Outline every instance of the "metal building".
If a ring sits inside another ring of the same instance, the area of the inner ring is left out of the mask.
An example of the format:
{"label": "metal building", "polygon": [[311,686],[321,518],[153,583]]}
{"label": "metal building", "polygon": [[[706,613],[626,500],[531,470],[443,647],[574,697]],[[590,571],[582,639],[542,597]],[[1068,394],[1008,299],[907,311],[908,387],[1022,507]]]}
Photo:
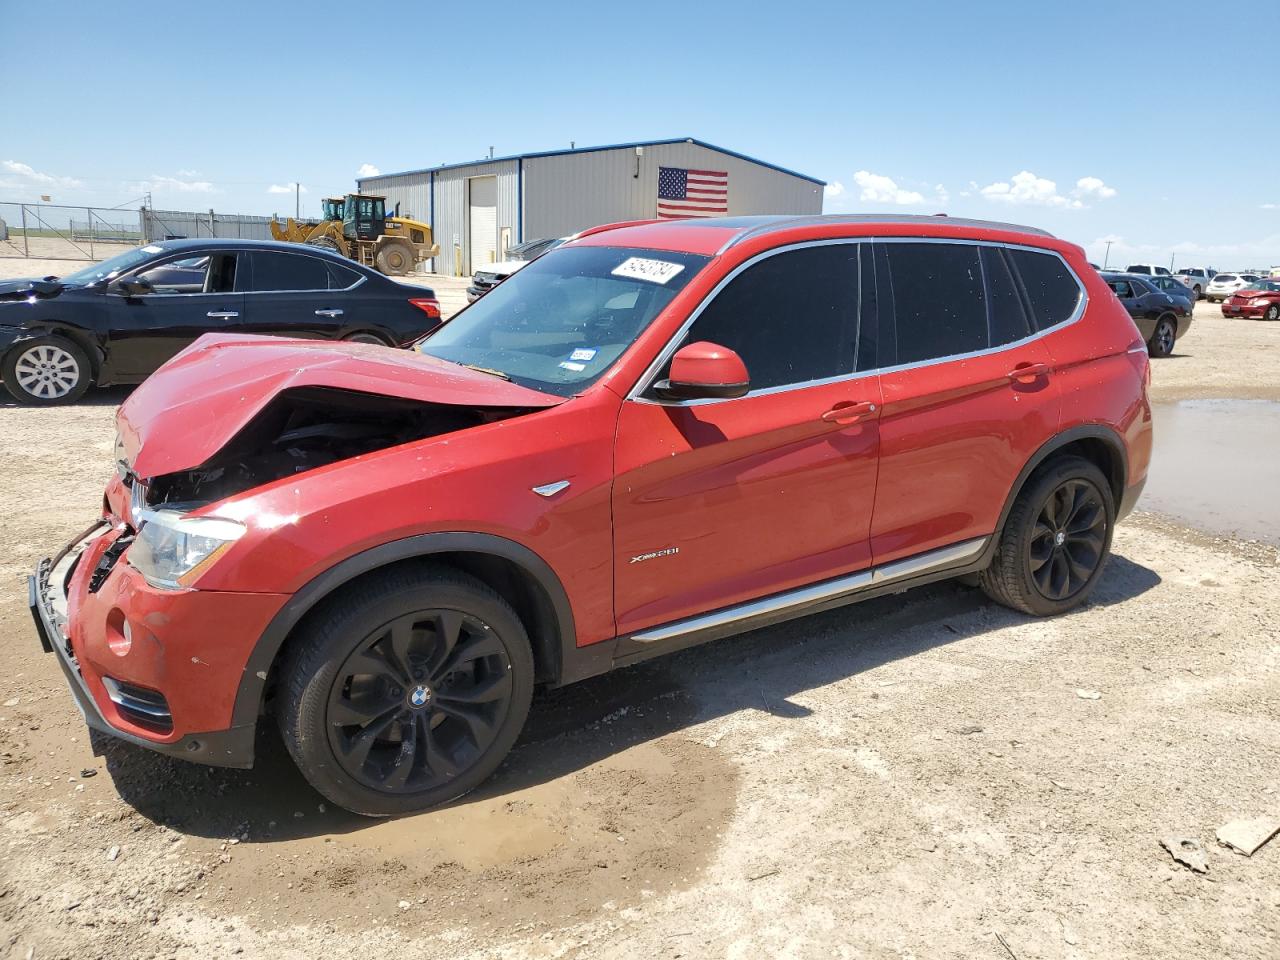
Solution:
{"label": "metal building", "polygon": [[[672,180],[710,183],[703,195],[715,198],[705,208],[692,201],[691,215],[728,215],[821,213],[824,181],[694,139],[682,138],[524,154],[358,179],[359,192],[386,196],[389,211],[399,204],[401,215],[429,222],[442,253],[427,269],[443,274],[469,275],[486,264],[504,258],[507,249],[525,240],[566,235],[603,223],[659,216],[659,195],[673,196]],[[663,201],[663,214],[671,214],[680,204]]]}

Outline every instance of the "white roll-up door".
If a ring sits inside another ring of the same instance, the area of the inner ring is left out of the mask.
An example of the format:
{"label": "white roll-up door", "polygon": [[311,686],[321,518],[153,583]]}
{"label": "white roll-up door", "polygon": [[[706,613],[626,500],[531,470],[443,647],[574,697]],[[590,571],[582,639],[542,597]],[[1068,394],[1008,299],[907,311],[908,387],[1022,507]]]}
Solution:
{"label": "white roll-up door", "polygon": [[468,195],[469,199],[468,221],[469,227],[470,272],[474,273],[495,261],[497,253],[497,178],[493,176],[470,178]]}

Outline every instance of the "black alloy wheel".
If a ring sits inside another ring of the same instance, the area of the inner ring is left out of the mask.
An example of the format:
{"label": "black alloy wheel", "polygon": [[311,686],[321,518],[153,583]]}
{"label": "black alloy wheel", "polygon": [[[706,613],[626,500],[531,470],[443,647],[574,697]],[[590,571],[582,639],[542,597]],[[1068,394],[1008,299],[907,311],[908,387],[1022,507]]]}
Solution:
{"label": "black alloy wheel", "polygon": [[280,679],[275,710],[282,739],[302,774],[327,799],[358,814],[384,816],[417,812],[454,800],[478,786],[496,770],[516,741],[530,709],[535,673],[532,651],[524,624],[508,602],[487,584],[453,567],[424,560],[370,573],[321,602],[290,637],[277,673]]}
{"label": "black alloy wheel", "polygon": [[1089,480],[1071,479],[1057,486],[1044,501],[1031,534],[1028,560],[1033,581],[1041,595],[1052,601],[1066,601],[1088,584],[1102,561],[1106,546],[1107,514],[1099,491]]}
{"label": "black alloy wheel", "polygon": [[1051,616],[1065,613],[1085,603],[1102,574],[1110,547],[1116,509],[1112,486],[1095,463],[1075,455],[1055,455],[1035,470],[1019,491],[996,538],[996,547],[989,566],[978,574],[978,584],[990,598],[1013,609],[1036,616]]}
{"label": "black alloy wheel", "polygon": [[363,639],[338,671],[328,699],[329,738],[337,762],[355,780],[381,792],[419,792],[444,785],[477,761],[491,746],[510,708],[513,689],[510,658],[496,634],[483,621],[454,609],[429,609],[399,617]]}
{"label": "black alloy wheel", "polygon": [[1166,317],[1158,322],[1149,344],[1149,351],[1152,357],[1168,357],[1173,351],[1176,340],[1176,327],[1173,321]]}

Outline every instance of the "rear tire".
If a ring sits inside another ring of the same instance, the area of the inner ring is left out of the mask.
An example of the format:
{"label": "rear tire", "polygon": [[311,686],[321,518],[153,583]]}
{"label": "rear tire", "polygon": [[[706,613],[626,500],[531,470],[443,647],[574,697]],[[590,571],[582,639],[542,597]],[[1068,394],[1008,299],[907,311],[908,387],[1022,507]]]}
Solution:
{"label": "rear tire", "polygon": [[88,357],[82,348],[74,342],[63,337],[51,335],[31,339],[14,346],[4,357],[0,369],[0,375],[8,392],[21,404],[43,406],[73,403],[85,394],[92,382],[92,370]]}
{"label": "rear tire", "polygon": [[1172,354],[1176,341],[1176,323],[1168,317],[1163,317],[1158,321],[1151,338],[1148,342],[1149,353],[1152,358],[1164,358]]}
{"label": "rear tire", "polygon": [[414,264],[414,254],[412,249],[408,244],[398,242],[385,244],[376,254],[376,264],[379,271],[388,276],[402,276],[412,271]]}
{"label": "rear tire", "polygon": [[996,552],[989,567],[979,575],[980,586],[990,598],[1005,606],[1035,616],[1054,616],[1078,607],[1088,599],[1102,571],[1109,552],[1115,520],[1115,504],[1110,485],[1097,466],[1078,456],[1061,456],[1038,468],[1020,491],[999,536]]}
{"label": "rear tire", "polygon": [[353,812],[370,816],[387,816],[420,811],[459,798],[487,779],[508,754],[526,720],[533,690],[534,666],[526,629],[508,603],[486,584],[444,565],[422,563],[398,567],[355,583],[328,602],[294,636],[282,669],[278,722],[285,744],[304,777],[328,800]]}

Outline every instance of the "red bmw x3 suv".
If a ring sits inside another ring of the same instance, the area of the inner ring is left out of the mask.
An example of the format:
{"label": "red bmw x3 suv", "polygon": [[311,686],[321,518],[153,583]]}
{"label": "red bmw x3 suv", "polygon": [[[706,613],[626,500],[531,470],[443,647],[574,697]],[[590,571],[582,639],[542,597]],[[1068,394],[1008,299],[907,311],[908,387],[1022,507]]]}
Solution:
{"label": "red bmw x3 suv", "polygon": [[939,217],[740,218],[623,224],[588,231],[513,276],[407,352],[356,344],[207,335],[157,371],[118,411],[117,473],[107,487],[100,521],[37,570],[29,594],[41,640],[59,659],[89,725],[136,744],[208,764],[251,766],[258,719],[271,714],[302,773],[332,802],[379,816],[426,808],[470,791],[498,766],[524,724],[535,685],[568,683],[703,641],[934,580],[967,575],[998,602],[1032,615],[1055,615],[1083,604],[1102,573],[1115,523],[1131,509],[1145,481],[1151,447],[1147,349],[1132,320],[1077,247],[1030,228]]}

